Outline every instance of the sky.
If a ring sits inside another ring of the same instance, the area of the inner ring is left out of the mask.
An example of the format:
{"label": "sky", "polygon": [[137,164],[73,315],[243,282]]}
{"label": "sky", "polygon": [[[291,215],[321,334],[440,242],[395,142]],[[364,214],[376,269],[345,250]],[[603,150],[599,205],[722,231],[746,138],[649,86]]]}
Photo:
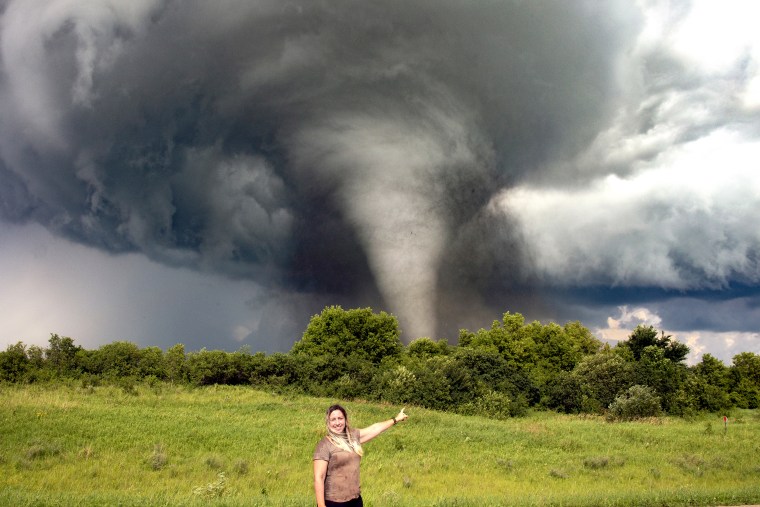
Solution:
{"label": "sky", "polygon": [[311,317],[329,305],[389,312],[398,318],[404,343],[424,336],[456,343],[459,329],[487,328],[507,311],[546,323],[580,321],[599,339],[615,344],[640,324],[651,325],[690,347],[690,365],[708,353],[730,365],[736,353],[760,351],[760,36],[754,26],[760,7],[755,1],[637,1],[399,0],[375,1],[206,0],[0,0],[0,348],[19,342],[44,346],[54,332],[90,350],[121,339],[145,346],[286,352],[300,338]]}

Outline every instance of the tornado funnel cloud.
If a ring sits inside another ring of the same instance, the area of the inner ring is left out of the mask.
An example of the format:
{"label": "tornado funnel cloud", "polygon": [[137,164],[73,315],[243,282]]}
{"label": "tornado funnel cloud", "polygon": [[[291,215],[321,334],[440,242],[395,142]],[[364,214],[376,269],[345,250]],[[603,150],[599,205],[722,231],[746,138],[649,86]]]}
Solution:
{"label": "tornado funnel cloud", "polygon": [[299,147],[295,157],[301,165],[312,164],[310,174],[317,174],[337,187],[337,200],[347,219],[354,228],[366,256],[377,286],[388,307],[401,320],[403,337],[407,341],[424,336],[436,336],[436,305],[440,264],[452,225],[446,211],[451,200],[448,180],[463,170],[472,174],[476,159],[470,145],[471,133],[475,128],[466,114],[447,103],[448,111],[434,102],[412,111],[387,116],[369,115],[358,112],[344,112],[299,133],[297,141],[290,144]]}

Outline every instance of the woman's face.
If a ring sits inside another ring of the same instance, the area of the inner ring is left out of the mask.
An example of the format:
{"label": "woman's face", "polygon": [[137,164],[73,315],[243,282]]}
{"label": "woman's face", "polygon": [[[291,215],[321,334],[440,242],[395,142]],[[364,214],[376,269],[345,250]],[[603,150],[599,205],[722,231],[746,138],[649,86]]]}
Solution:
{"label": "woman's face", "polygon": [[329,415],[328,420],[328,424],[331,430],[336,433],[340,433],[344,432],[346,424],[345,417],[341,411],[336,409],[332,411]]}

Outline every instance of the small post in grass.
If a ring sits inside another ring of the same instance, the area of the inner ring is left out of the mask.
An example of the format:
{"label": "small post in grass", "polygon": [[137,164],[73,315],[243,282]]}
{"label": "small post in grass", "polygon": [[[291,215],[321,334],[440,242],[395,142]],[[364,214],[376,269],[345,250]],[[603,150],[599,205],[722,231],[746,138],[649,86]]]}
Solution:
{"label": "small post in grass", "polygon": [[727,433],[727,423],[728,419],[727,416],[723,416],[724,428],[724,434]]}

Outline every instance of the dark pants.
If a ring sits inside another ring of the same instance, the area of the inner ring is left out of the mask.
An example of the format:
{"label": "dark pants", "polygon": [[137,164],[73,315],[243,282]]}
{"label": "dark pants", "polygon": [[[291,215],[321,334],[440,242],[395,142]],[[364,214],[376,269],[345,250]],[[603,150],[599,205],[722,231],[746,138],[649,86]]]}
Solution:
{"label": "dark pants", "polygon": [[331,501],[326,499],[325,502],[326,507],[363,507],[363,501],[361,496],[346,502],[339,502]]}

